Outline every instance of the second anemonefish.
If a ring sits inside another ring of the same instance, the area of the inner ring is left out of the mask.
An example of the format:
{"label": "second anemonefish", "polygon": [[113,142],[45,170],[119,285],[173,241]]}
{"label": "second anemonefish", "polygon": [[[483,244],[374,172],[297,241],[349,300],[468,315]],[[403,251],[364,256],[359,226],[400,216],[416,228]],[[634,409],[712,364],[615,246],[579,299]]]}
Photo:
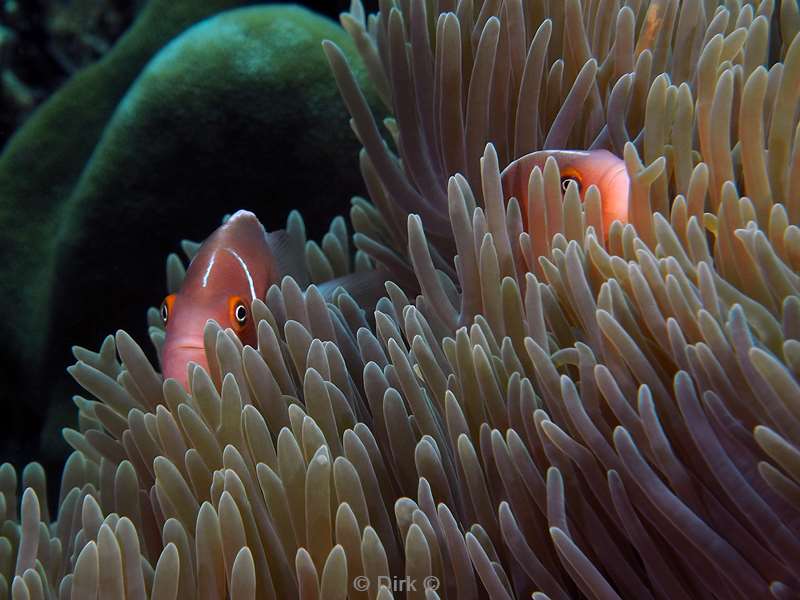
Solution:
{"label": "second anemonefish", "polygon": [[607,150],[575,151],[571,150],[547,150],[532,153],[515,160],[506,167],[501,175],[504,196],[507,201],[513,196],[518,199],[523,215],[524,222],[527,222],[528,182],[531,173],[536,166],[543,170],[548,157],[556,158],[560,172],[562,188],[564,191],[571,180],[577,184],[582,200],[586,190],[592,185],[598,186],[601,196],[604,229],[606,237],[613,221],[618,220],[625,224],[628,219],[629,191],[629,180],[624,161]]}
{"label": "second anemonefish", "polygon": [[[166,328],[166,337],[161,353],[161,365],[164,378],[175,378],[188,390],[188,364],[195,363],[209,370],[204,347],[204,331],[208,320],[214,320],[223,328],[231,328],[245,345],[255,346],[257,342],[257,327],[250,313],[254,298],[264,299],[270,286],[280,282],[285,275],[296,275],[298,271],[297,262],[302,259],[302,251],[292,250],[283,231],[267,233],[257,217],[249,211],[239,210],[204,241],[188,267],[184,281],[179,291],[166,297],[161,306],[161,316]],[[344,276],[318,286],[323,296],[329,297],[338,286],[344,287],[364,304],[377,300],[383,288],[383,273],[378,270]]]}

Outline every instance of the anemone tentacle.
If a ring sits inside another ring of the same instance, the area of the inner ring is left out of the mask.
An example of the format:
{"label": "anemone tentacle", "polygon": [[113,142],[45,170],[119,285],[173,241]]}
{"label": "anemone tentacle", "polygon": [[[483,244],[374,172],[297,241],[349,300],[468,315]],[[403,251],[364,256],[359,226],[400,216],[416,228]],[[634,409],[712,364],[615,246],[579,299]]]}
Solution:
{"label": "anemone tentacle", "polygon": [[[64,436],[75,450],[65,466],[56,521],[47,513],[44,472],[34,464],[23,472],[19,515],[16,472],[0,467],[0,591],[15,598],[146,598],[678,598],[791,598],[800,593],[800,190],[797,78],[800,74],[800,20],[796,3],[655,0],[651,2],[387,1],[369,18],[357,0],[341,22],[354,38],[380,96],[394,116],[385,122],[396,151],[384,140],[334,45],[325,47],[364,149],[360,160],[371,201],[356,199],[351,212],[354,254],[343,221],[336,221],[320,245],[306,240],[301,217],[293,215],[286,230],[306,258],[306,277],[315,283],[381,263],[420,290],[390,282],[371,316],[343,289],[326,303],[317,289],[287,278],[252,303],[258,347],[242,346],[235,334],[210,323],[204,337],[209,369],[193,368],[188,391],[160,375],[131,336],[119,331],[95,353],[78,347],[72,373],[87,395],[75,398],[81,425]],[[562,188],[556,159],[530,171],[526,211],[500,194],[502,169],[525,153],[555,147],[610,149],[626,161],[631,201],[628,219],[601,231],[600,192]],[[169,285],[178,286],[184,273],[180,258],[168,259]],[[158,347],[164,333],[152,308],[150,337]],[[400,580],[416,582],[416,589],[394,587]]]}

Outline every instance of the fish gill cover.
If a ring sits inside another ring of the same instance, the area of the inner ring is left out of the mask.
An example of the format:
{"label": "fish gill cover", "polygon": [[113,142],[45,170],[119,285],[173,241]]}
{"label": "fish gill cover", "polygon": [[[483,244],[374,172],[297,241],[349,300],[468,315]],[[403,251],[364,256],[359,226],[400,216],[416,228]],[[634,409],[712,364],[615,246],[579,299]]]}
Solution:
{"label": "fish gill cover", "polygon": [[[257,347],[244,346],[234,333],[210,322],[204,333],[208,370],[189,366],[189,390],[161,376],[132,337],[120,330],[96,352],[77,347],[70,372],[86,392],[76,399],[81,426],[63,432],[73,449],[61,482],[58,514],[47,513],[45,471],[34,462],[18,477],[10,465],[0,469],[2,590],[13,598],[492,598],[796,598],[800,592],[800,190],[800,12],[794,0],[750,2],[654,0],[650,2],[386,1],[370,16],[356,0],[342,19],[391,118],[375,120],[343,53],[331,42],[323,46],[363,150],[359,162],[370,199],[355,198],[351,208],[352,239],[339,218],[320,244],[307,240],[302,218],[294,213],[285,227],[290,244],[305,251],[306,278],[317,282],[380,265],[393,275],[371,315],[344,288],[327,300],[288,276],[250,307],[257,322]],[[505,198],[500,170],[532,151],[607,149],[623,158],[630,181],[627,218],[604,229],[600,188],[568,182],[553,155],[529,171],[526,198]],[[161,350],[165,334],[156,309],[150,309],[150,340]],[[185,271],[182,260],[168,260],[170,287],[179,288]]]}

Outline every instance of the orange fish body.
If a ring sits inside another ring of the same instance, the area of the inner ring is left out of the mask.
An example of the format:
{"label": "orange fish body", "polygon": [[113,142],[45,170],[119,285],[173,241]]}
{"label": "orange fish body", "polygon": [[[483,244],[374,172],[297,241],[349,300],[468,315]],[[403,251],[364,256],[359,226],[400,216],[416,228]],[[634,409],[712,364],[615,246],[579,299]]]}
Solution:
{"label": "orange fish body", "polygon": [[175,378],[188,390],[187,364],[193,362],[209,370],[204,348],[203,332],[207,322],[213,319],[223,328],[231,328],[245,344],[256,346],[256,327],[250,314],[252,301],[256,298],[263,299],[269,286],[280,279],[265,229],[252,212],[239,210],[206,240],[190,263],[184,282],[178,292],[167,296],[161,307],[161,315],[166,327],[166,337],[162,352],[162,370],[165,378]]}
{"label": "orange fish body", "polygon": [[[166,297],[161,306],[161,315],[166,328],[166,337],[161,353],[161,365],[164,378],[175,378],[189,391],[188,365],[193,362],[209,371],[204,345],[204,331],[208,320],[215,320],[223,329],[232,328],[244,345],[257,346],[257,324],[250,314],[254,298],[264,300],[270,285],[279,284],[283,276],[292,276],[302,287],[307,284],[305,257],[302,247],[297,248],[283,230],[267,233],[257,217],[249,211],[239,210],[205,240],[191,262],[179,292]],[[371,308],[385,292],[386,273],[381,267],[368,271],[349,273],[317,285],[317,289],[324,299],[330,301],[341,286],[362,306]]]}
{"label": "orange fish body", "polygon": [[603,215],[604,237],[607,237],[609,229],[615,219],[626,224],[628,217],[629,193],[629,180],[624,161],[607,150],[576,151],[570,150],[547,150],[532,153],[519,158],[508,165],[501,175],[504,196],[507,201],[513,196],[518,199],[525,223],[527,223],[528,183],[531,172],[537,166],[544,170],[546,159],[552,156],[557,161],[561,176],[562,185],[565,189],[569,180],[573,180],[577,183],[582,199],[589,186],[594,185],[600,190]]}

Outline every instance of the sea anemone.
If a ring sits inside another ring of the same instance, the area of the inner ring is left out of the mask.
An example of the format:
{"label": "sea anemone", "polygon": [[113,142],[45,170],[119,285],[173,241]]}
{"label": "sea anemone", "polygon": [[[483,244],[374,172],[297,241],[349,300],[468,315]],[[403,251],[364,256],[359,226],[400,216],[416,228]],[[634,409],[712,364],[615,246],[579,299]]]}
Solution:
{"label": "sea anemone", "polygon": [[[331,302],[287,277],[251,308],[259,323],[257,349],[211,322],[204,331],[209,370],[193,369],[189,394],[174,380],[164,381],[129,334],[119,331],[95,353],[77,347],[72,374],[88,395],[75,398],[81,426],[64,434],[75,450],[65,466],[56,521],[47,517],[44,472],[34,464],[25,470],[19,517],[13,468],[0,468],[0,588],[15,598],[394,598],[730,598],[795,597],[800,591],[800,132],[800,19],[796,3],[687,2],[524,3],[520,0],[433,2],[385,2],[369,20],[357,0],[342,20],[361,52],[375,87],[394,116],[386,122],[396,153],[382,137],[338,49],[324,46],[364,149],[360,160],[371,202],[357,198],[350,213],[359,252],[353,261],[339,220],[321,245],[305,244],[311,280],[381,264],[397,276],[371,316],[343,289]],[[624,157],[630,179],[629,221],[602,231],[598,190],[562,189],[555,159],[530,173],[525,222],[518,200],[503,198],[500,169],[532,150],[606,148]],[[301,220],[293,215],[287,228],[298,248],[306,241]],[[169,260],[170,286],[181,282],[182,264]],[[154,318],[150,334],[157,347],[162,335]]]}

